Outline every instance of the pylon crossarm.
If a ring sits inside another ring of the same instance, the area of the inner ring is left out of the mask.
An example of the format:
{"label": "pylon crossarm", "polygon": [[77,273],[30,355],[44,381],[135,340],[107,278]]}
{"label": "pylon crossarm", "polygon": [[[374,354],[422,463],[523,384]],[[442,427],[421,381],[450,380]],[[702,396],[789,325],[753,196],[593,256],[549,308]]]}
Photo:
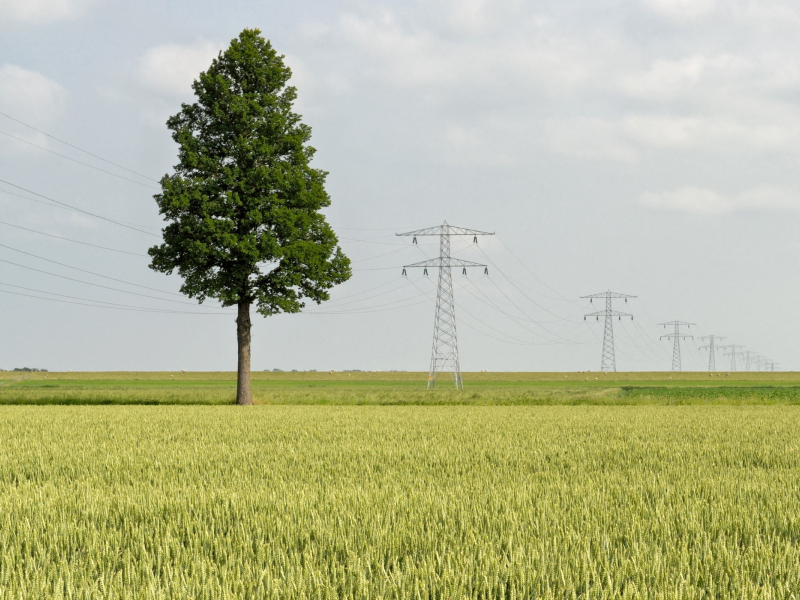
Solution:
{"label": "pylon crossarm", "polygon": [[403,268],[425,268],[448,267],[461,267],[465,268],[470,267],[485,267],[488,265],[447,257],[438,257],[436,258],[408,265],[404,265]]}
{"label": "pylon crossarm", "polygon": [[586,314],[585,316],[608,316],[606,315],[615,316],[632,316],[632,314],[614,310],[607,311],[602,311],[591,313]]}
{"label": "pylon crossarm", "polygon": [[445,224],[409,232],[394,234],[397,236],[412,236],[416,237],[446,235],[462,235],[466,236],[470,235],[474,236],[481,235],[495,235],[494,232],[487,232],[452,226]]}
{"label": "pylon crossarm", "polygon": [[584,296],[581,296],[581,298],[590,298],[588,299],[597,298],[637,298],[637,296],[618,293],[608,291],[606,292]]}

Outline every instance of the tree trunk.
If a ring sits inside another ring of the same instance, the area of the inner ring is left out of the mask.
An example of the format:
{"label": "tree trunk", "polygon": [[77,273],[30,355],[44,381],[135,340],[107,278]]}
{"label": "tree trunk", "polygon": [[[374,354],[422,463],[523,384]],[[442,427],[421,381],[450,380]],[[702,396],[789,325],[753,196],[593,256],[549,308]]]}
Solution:
{"label": "tree trunk", "polygon": [[236,405],[252,405],[250,368],[251,364],[251,335],[250,302],[240,302],[238,305],[238,316],[236,320],[237,326],[238,360],[237,390]]}

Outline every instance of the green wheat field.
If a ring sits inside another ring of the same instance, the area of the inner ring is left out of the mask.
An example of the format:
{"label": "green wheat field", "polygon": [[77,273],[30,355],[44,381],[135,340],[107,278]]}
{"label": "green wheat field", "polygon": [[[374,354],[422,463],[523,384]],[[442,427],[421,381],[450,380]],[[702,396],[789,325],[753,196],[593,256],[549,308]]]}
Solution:
{"label": "green wheat field", "polygon": [[465,374],[465,391],[424,391],[425,373],[254,373],[255,407],[233,407],[233,373],[3,373],[0,382],[0,600],[72,599],[297,598],[317,599],[750,598],[800,598],[800,375],[791,373],[671,374]]}

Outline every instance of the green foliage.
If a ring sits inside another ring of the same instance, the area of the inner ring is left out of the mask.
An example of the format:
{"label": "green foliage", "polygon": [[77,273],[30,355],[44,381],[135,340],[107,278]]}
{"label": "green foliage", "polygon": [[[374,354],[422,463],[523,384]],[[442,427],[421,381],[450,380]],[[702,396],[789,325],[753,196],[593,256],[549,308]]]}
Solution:
{"label": "green foliage", "polygon": [[[381,405],[551,405],[800,404],[800,379],[797,374],[781,373],[780,379],[762,376],[749,380],[733,381],[727,378],[724,386],[712,385],[706,380],[668,380],[669,386],[658,380],[640,380],[622,385],[616,380],[596,381],[546,379],[547,374],[480,373],[467,375],[466,388],[462,393],[445,384],[430,392],[425,389],[427,373],[325,372],[254,372],[252,394],[256,404]],[[11,375],[0,388],[0,404],[228,404],[234,402],[236,373],[133,372],[129,373],[31,373]]]}
{"label": "green foliage", "polygon": [[753,385],[752,386],[662,387],[636,386],[623,386],[620,397],[633,402],[651,399],[659,399],[667,402],[684,404],[701,402],[710,403],[724,402],[730,403],[758,401],[764,403],[800,403],[800,386],[775,386]]}
{"label": "green foliage", "polygon": [[166,122],[179,146],[179,161],[174,173],[161,179],[162,193],[155,196],[161,213],[168,222],[163,233],[164,243],[149,250],[154,270],[170,274],[176,269],[183,278],[182,292],[201,301],[208,297],[218,298],[225,306],[256,303],[258,312],[266,316],[282,312],[298,312],[303,306],[303,297],[318,302],[328,299],[327,290],[351,277],[350,263],[338,246],[338,239],[320,211],[331,203],[324,186],[326,173],[309,165],[315,151],[309,144],[311,130],[292,109],[297,90],[287,84],[292,72],[258,30],[244,30],[193,84],[197,99]]}
{"label": "green foliage", "polygon": [[230,407],[0,407],[0,600],[67,598],[82,600],[222,598],[326,599],[553,598],[791,598],[800,580],[800,518],[796,510],[800,485],[800,414],[795,407],[259,407],[245,413]]}

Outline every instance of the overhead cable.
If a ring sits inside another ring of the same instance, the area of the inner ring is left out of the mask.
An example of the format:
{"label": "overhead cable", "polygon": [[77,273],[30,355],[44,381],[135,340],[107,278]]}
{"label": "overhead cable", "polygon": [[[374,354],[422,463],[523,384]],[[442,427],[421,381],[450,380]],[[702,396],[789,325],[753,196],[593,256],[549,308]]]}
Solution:
{"label": "overhead cable", "polygon": [[[0,293],[29,297],[48,301],[80,305],[88,306],[96,308],[103,308],[115,310],[120,310],[140,312],[157,313],[161,314],[163,311],[154,311],[150,309],[139,309],[110,306],[65,300],[61,300],[54,298],[49,298],[4,290],[0,290]],[[185,311],[165,311],[166,312],[176,314],[191,314],[222,315],[227,313],[208,313]]]}
{"label": "overhead cable", "polygon": [[81,272],[129,285],[165,294],[177,296],[183,296],[183,294],[162,290],[130,282],[116,278],[100,274],[46,258],[8,246],[4,244],[0,244],[0,247],[6,248],[19,253],[48,262],[55,264]]}
{"label": "overhead cable", "polygon": [[106,247],[70,239],[39,231],[1,221],[0,224],[50,237],[61,240],[79,244],[92,247],[135,256],[148,256],[145,254],[132,252]]}
{"label": "overhead cable", "polygon": [[156,187],[112,172],[73,158],[38,145],[0,130],[0,134],[4,135],[10,138],[21,142],[76,163],[98,171],[136,184],[145,187],[156,190],[161,189]]}
{"label": "overhead cable", "polygon": [[569,298],[565,296],[556,290],[551,287],[545,282],[541,279],[520,259],[513,252],[498,235],[496,238],[523,267],[535,278],[546,287],[566,301],[580,306],[580,303]]}
{"label": "overhead cable", "polygon": [[4,183],[8,185],[39,197],[49,201],[76,211],[129,229],[155,237],[161,238],[161,236],[143,230],[120,221],[108,218],[76,207],[40,194],[27,189],[0,178],[0,183]]}
{"label": "overhead cable", "polygon": [[[179,311],[171,309],[165,309],[127,305],[99,300],[89,299],[77,297],[20,286],[0,282],[0,285],[40,293],[67,298],[74,300],[78,300],[95,303],[99,305],[109,305],[115,307],[120,307],[133,310],[161,313],[205,314],[209,315],[224,314],[231,314],[224,312],[207,312],[185,311]],[[98,306],[104,308],[108,308],[105,306]]]}
{"label": "overhead cable", "polygon": [[130,169],[99,156],[58,138],[19,120],[5,113],[0,111],[0,115],[1,115],[26,127],[56,141],[104,162],[148,180],[158,183],[158,180],[154,179]]}
{"label": "overhead cable", "polygon": [[196,307],[197,303],[176,300],[168,299],[111,287],[53,273],[31,267],[3,259],[0,259],[1,262],[29,270],[59,278],[100,288],[127,294],[154,299],[167,302],[191,305]]}

